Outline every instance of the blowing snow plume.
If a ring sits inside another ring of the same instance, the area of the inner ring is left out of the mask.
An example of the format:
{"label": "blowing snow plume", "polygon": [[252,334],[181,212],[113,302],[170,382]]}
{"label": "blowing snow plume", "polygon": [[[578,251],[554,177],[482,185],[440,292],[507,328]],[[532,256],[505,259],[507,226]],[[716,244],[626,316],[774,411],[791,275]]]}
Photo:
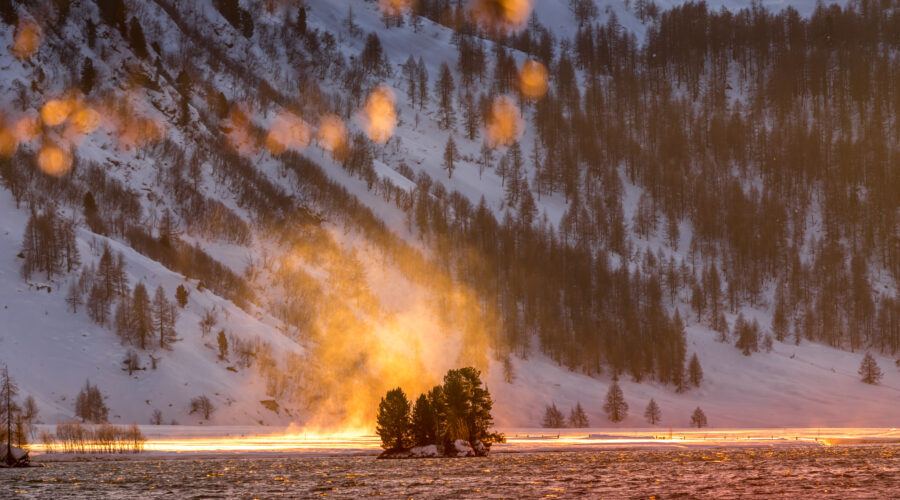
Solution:
{"label": "blowing snow plume", "polygon": [[[463,366],[474,366],[486,371],[494,335],[490,329],[495,323],[484,316],[475,293],[457,282],[414,250],[401,244],[386,247],[369,242],[354,233],[318,228],[306,228],[293,236],[288,248],[277,261],[269,279],[274,301],[286,304],[279,316],[296,327],[295,335],[302,339],[308,353],[300,359],[286,360],[288,382],[272,385],[285,392],[272,395],[280,399],[290,399],[305,407],[305,416],[300,424],[307,429],[333,432],[337,430],[371,433],[379,399],[388,390],[401,385],[416,394],[431,389],[448,369]],[[303,310],[302,316],[287,316]],[[264,375],[277,380],[277,374]]]}
{"label": "blowing snow plume", "polygon": [[485,29],[491,31],[517,31],[525,25],[532,11],[532,0],[470,0],[469,5],[469,11],[475,21]]}
{"label": "blowing snow plume", "polygon": [[523,132],[523,120],[518,106],[512,98],[508,96],[499,96],[493,101],[490,114],[486,128],[485,140],[493,148],[500,148],[508,146],[517,140]]}
{"label": "blowing snow plume", "polygon": [[396,99],[393,90],[385,85],[378,85],[368,96],[364,107],[360,115],[360,120],[369,138],[373,141],[379,143],[385,143],[391,138],[397,123],[397,116],[395,108]]}

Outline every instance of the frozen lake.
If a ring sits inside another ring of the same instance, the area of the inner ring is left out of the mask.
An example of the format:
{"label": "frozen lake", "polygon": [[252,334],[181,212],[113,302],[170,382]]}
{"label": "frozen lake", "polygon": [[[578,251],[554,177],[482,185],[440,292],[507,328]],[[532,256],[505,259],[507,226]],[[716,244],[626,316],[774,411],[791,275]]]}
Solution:
{"label": "frozen lake", "polygon": [[790,498],[888,498],[900,491],[900,447],[885,445],[848,446],[699,447],[651,449],[643,448],[587,451],[500,453],[484,459],[380,461],[369,455],[324,456],[288,453],[273,457],[223,457],[131,460],[115,462],[60,462],[36,469],[0,470],[0,498],[137,498],[160,497],[185,498],[233,498],[308,497],[321,496],[348,498],[381,495],[391,498],[481,498],[542,497],[741,498],[751,496],[776,496]]}

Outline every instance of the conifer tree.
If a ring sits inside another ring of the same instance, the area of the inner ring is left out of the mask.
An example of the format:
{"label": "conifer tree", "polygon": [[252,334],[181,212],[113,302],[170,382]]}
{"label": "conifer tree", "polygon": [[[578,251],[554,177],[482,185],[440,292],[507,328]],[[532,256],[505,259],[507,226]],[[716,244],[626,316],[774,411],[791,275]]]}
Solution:
{"label": "conifer tree", "polygon": [[412,439],[416,446],[426,446],[437,442],[437,419],[433,408],[426,394],[422,394],[416,401],[412,411],[411,424]]}
{"label": "conifer tree", "polygon": [[457,146],[452,135],[450,135],[446,144],[443,156],[443,161],[442,168],[448,171],[448,178],[452,178],[452,174],[456,167],[456,163],[459,153]]}
{"label": "conifer tree", "polygon": [[569,417],[569,426],[575,428],[584,428],[589,427],[589,420],[587,415],[579,402],[577,402],[575,407],[571,409]]}
{"label": "conifer tree", "polygon": [[661,419],[661,411],[658,405],[652,397],[646,408],[644,414],[645,419],[652,425],[655,425],[659,423]]}
{"label": "conifer tree", "polygon": [[707,426],[707,419],[702,409],[698,406],[693,413],[691,417],[691,427],[702,428]]}
{"label": "conifer tree", "polygon": [[148,56],[146,39],[139,21],[135,17],[131,17],[129,24],[129,44],[137,57],[144,59]]}
{"label": "conifer tree", "polygon": [[546,406],[545,413],[541,425],[545,428],[561,428],[565,426],[565,420],[561,411],[553,404]]}
{"label": "conifer tree", "polygon": [[620,422],[626,418],[628,409],[628,405],[624,398],[624,395],[620,387],[615,380],[607,392],[604,408],[608,418],[611,422],[616,423]]}
{"label": "conifer tree", "polygon": [[95,76],[95,70],[92,58],[86,57],[83,62],[80,75],[80,88],[85,95],[90,95],[91,92],[94,86]]}
{"label": "conifer tree", "polygon": [[388,450],[398,450],[408,447],[411,441],[410,436],[411,429],[410,416],[410,404],[403,390],[399,387],[390,391],[382,398],[378,408],[376,432],[382,441],[382,447]]}
{"label": "conifer tree", "polygon": [[875,359],[870,353],[866,353],[862,361],[858,372],[861,377],[863,382],[868,384],[877,385],[883,376],[882,372]]}
{"label": "conifer tree", "polygon": [[699,387],[703,379],[703,371],[697,356],[695,352],[691,358],[689,363],[688,370],[688,379],[691,385],[695,387]]}

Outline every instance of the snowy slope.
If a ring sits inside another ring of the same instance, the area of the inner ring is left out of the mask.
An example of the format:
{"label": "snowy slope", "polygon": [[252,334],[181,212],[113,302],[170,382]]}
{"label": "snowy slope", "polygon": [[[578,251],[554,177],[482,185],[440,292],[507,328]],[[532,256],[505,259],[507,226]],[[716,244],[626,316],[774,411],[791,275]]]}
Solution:
{"label": "snowy slope", "polygon": [[[190,301],[176,326],[182,340],[169,352],[154,353],[162,359],[157,370],[138,371],[130,379],[120,364],[126,350],[114,333],[91,322],[83,312],[69,314],[64,299],[68,281],[64,278],[51,283],[52,291],[38,290],[39,279],[27,284],[20,276],[19,252],[28,211],[16,208],[8,192],[0,190],[0,275],[7,286],[0,288],[0,362],[7,363],[24,393],[36,396],[45,423],[72,418],[74,396],[88,378],[107,394],[113,422],[147,422],[153,409],[160,409],[165,419],[185,424],[200,423],[199,417],[188,415],[189,399],[205,393],[219,409],[211,420],[218,424],[283,424],[313,420],[310,412],[276,414],[259,404],[268,398],[264,381],[254,368],[228,371],[229,364],[217,359],[214,336],[202,337],[197,324],[203,311],[216,307],[223,319],[218,327],[270,343],[279,355],[305,353],[305,346],[283,334],[283,326],[262,309],[253,316],[131,250],[121,242],[109,241],[113,248],[125,254],[130,281],[164,286],[170,296],[180,283],[191,289]],[[776,343],[774,352],[745,357],[731,345],[716,343],[714,333],[699,325],[688,326],[688,354],[697,352],[706,375],[703,386],[678,395],[669,387],[621,380],[630,411],[622,427],[642,426],[642,410],[651,396],[662,406],[663,426],[684,427],[694,407],[702,406],[712,426],[893,426],[899,421],[900,374],[890,358],[876,358],[886,374],[880,386],[863,386],[855,373],[862,355],[805,343],[799,346]],[[309,26],[335,33],[344,56],[358,56],[365,38],[349,36],[343,23],[350,3],[362,33],[377,32],[395,71],[387,83],[396,91],[400,122],[395,133],[398,148],[384,152],[375,165],[379,175],[410,191],[414,183],[391,168],[400,159],[477,203],[482,195],[498,215],[504,213],[502,180],[491,170],[480,177],[474,162],[464,162],[450,179],[441,167],[441,155],[449,132],[438,130],[434,106],[421,112],[411,106],[398,67],[410,56],[423,58],[433,81],[443,61],[454,67],[456,56],[450,30],[427,21],[418,35],[407,29],[385,29],[375,2],[309,0]],[[421,379],[433,382],[452,364],[459,339],[453,332],[443,332],[424,296],[428,292],[406,280],[358,235],[333,222],[327,227],[342,251],[359,256],[367,267],[366,283],[391,320],[373,328],[379,350],[388,347],[392,357],[414,354],[428,362]],[[510,385],[503,380],[503,369],[494,362],[488,372],[489,386],[496,399],[497,424],[507,427],[538,425],[546,404],[555,403],[565,411],[580,400],[595,426],[607,425],[602,414],[603,397],[610,382],[607,376],[589,377],[569,371],[536,354],[526,359],[514,359],[515,379]],[[117,151],[110,136],[98,131],[78,146],[78,154],[85,159],[126,165],[109,169],[109,175],[165,198],[153,181],[158,166],[149,154]],[[314,144],[304,153],[381,218],[391,230],[417,248],[428,250],[409,232],[405,213],[367,189],[365,182],[348,174]],[[233,37],[225,56],[246,63],[250,72],[292,96],[289,82],[296,79],[287,56],[269,58],[256,41]],[[199,242],[216,258],[241,274],[250,261],[260,261],[284,249],[258,238],[248,247],[209,242],[193,234],[184,239]],[[146,32],[157,34],[164,51],[177,51],[186,38],[176,34],[178,26],[150,1],[138,10]],[[537,0],[537,19],[563,38],[575,35],[574,21],[566,0]],[[209,2],[196,2],[182,21],[198,25],[206,36],[228,38],[231,29]],[[646,27],[619,1],[599,1],[601,23],[614,11],[620,23],[642,40]],[[6,54],[2,55],[4,103],[13,102],[12,80],[27,81],[31,69]],[[177,105],[171,86],[153,93],[148,113],[168,123]],[[208,164],[202,191],[248,219],[247,212],[212,178]],[[217,87],[230,99],[251,101],[245,82],[228,76],[214,76]],[[253,165],[290,190],[290,182],[280,180],[278,164],[264,153],[252,155]],[[560,195],[541,198],[539,208],[555,224],[567,206]],[[810,0],[788,2],[772,0],[763,4],[774,10],[790,4],[806,15],[816,7]],[[88,243],[98,237],[81,228],[78,236],[83,260],[95,260]],[[641,191],[630,184],[626,185],[625,214],[629,221]],[[455,135],[463,155],[476,157],[481,144]],[[374,379],[387,373],[398,380],[380,380],[364,388],[397,383],[410,375],[385,372],[369,374]],[[748,8],[749,2],[715,0],[709,8]],[[190,141],[176,126],[168,127],[170,140],[188,147]],[[305,262],[309,272],[327,286],[327,270]],[[254,118],[267,124],[277,110],[258,109]],[[53,65],[47,94],[64,92],[64,84],[53,81]],[[339,84],[326,78],[320,82],[326,90],[340,91]],[[160,207],[146,200],[145,210],[158,215]],[[686,248],[691,230],[684,228],[680,248]],[[661,243],[652,239],[637,246],[655,249]],[[12,30],[5,30],[2,43],[10,44]],[[527,130],[521,143],[530,144],[533,136]],[[660,0],[662,8],[681,2]],[[331,376],[340,381],[342,365]],[[91,52],[78,40],[80,51]],[[278,24],[274,16],[263,21]]]}

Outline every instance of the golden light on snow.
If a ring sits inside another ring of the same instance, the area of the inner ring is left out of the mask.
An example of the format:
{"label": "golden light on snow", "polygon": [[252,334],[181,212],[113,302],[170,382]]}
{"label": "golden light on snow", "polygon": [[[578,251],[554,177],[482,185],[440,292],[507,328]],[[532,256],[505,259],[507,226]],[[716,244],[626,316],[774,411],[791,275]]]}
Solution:
{"label": "golden light on snow", "polygon": [[297,151],[301,150],[307,146],[311,139],[311,128],[301,117],[289,112],[284,112],[278,114],[274,120],[271,128],[266,137],[265,144],[270,153],[274,155],[279,155],[290,149]]}
{"label": "golden light on snow", "polygon": [[523,27],[527,22],[532,10],[532,0],[470,0],[470,11],[475,21],[487,30],[516,31]]}
{"label": "golden light on snow", "polygon": [[0,156],[5,157],[9,157],[16,153],[18,146],[18,140],[12,131],[5,127],[0,127]]}
{"label": "golden light on snow", "polygon": [[333,155],[337,155],[347,146],[347,129],[340,117],[330,114],[322,117],[320,121],[319,130],[317,136],[317,144],[323,149]]}
{"label": "golden light on snow", "polygon": [[548,75],[546,67],[541,63],[533,59],[525,62],[520,69],[520,86],[522,94],[527,98],[532,99],[539,99],[546,94],[548,87],[547,79]]}
{"label": "golden light on snow", "polygon": [[486,134],[485,138],[488,144],[494,148],[506,147],[516,141],[521,135],[523,131],[523,121],[519,108],[513,99],[507,96],[500,96],[493,101],[490,116],[486,128]]}
{"label": "golden light on snow", "polygon": [[41,124],[39,116],[29,115],[18,120],[14,128],[14,134],[18,141],[25,143],[35,140],[41,133]]}
{"label": "golden light on snow", "polygon": [[396,97],[393,91],[388,87],[384,85],[378,85],[369,95],[367,99],[361,116],[363,124],[367,134],[372,141],[380,143],[385,143],[390,139],[397,124],[397,116],[395,108]]}
{"label": "golden light on snow", "polygon": [[12,52],[18,57],[27,59],[31,57],[38,49],[41,43],[42,33],[40,26],[30,19],[24,19],[19,22],[16,28],[12,49]]}
{"label": "golden light on snow", "polygon": [[137,119],[125,122],[118,132],[118,144],[125,149],[139,148],[152,142],[158,141],[164,138],[166,134],[166,130],[163,124],[151,118],[142,117]]}
{"label": "golden light on snow", "polygon": [[379,7],[383,14],[391,16],[395,16],[403,14],[412,7],[412,0],[379,0]]}
{"label": "golden light on snow", "polygon": [[252,126],[253,121],[250,112],[241,106],[234,105],[223,125],[222,129],[225,134],[228,145],[237,152],[243,155],[251,155],[258,152],[258,143],[257,139],[253,133]]}
{"label": "golden light on snow", "polygon": [[72,157],[69,152],[55,145],[49,144],[43,147],[39,153],[38,158],[38,164],[42,171],[49,175],[58,177],[67,173],[71,167],[72,163]]}
{"label": "golden light on snow", "polygon": [[71,100],[65,99],[53,99],[44,104],[41,110],[41,118],[46,125],[51,126],[59,126],[67,120],[73,109],[73,104]]}

